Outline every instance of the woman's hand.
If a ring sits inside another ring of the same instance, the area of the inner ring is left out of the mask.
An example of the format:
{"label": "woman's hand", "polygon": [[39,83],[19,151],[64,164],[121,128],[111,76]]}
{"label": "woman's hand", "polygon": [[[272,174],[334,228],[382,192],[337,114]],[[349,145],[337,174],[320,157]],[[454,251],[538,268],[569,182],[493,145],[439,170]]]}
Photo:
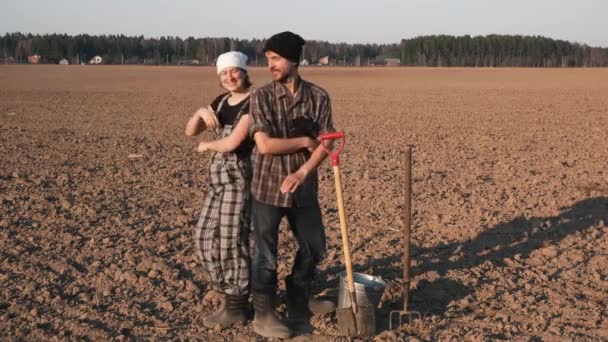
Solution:
{"label": "woman's hand", "polygon": [[197,152],[201,153],[205,152],[210,151],[210,142],[202,141],[204,142],[200,142],[197,148]]}
{"label": "woman's hand", "polygon": [[216,115],[213,111],[208,108],[200,108],[195,112],[194,116],[198,118],[203,121],[208,129],[214,129],[219,127],[220,126],[219,121]]}

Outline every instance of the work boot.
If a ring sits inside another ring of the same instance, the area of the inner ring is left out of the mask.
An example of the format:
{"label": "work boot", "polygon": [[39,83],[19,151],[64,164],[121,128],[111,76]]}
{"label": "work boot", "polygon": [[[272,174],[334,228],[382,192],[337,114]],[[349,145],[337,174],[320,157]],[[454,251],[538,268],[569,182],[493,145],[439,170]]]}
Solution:
{"label": "work boot", "polygon": [[311,312],[308,307],[308,298],[306,289],[304,287],[298,286],[292,281],[291,277],[286,277],[286,287],[287,293],[286,297],[287,305],[287,315],[288,319],[287,322],[296,335],[305,334],[310,334],[314,331],[314,327],[310,323]]}
{"label": "work boot", "polygon": [[324,300],[318,299],[311,297],[309,297],[308,302],[308,309],[314,314],[324,314],[333,312],[337,309],[335,303],[329,300]]}
{"label": "work boot", "polygon": [[288,316],[292,318],[308,317],[310,313],[315,314],[326,314],[335,311],[336,306],[332,301],[317,299],[310,295],[310,286],[295,283],[290,275],[286,279]]}
{"label": "work boot", "polygon": [[244,323],[247,321],[248,295],[232,295],[224,294],[224,301],[222,306],[219,310],[212,314],[203,318],[203,325],[208,328],[213,328],[218,325],[225,329],[239,323]]}
{"label": "work boot", "polygon": [[252,296],[255,313],[253,324],[253,329],[256,334],[269,338],[273,337],[284,338],[289,338],[291,335],[289,328],[280,321],[275,314],[275,293],[271,294],[258,292],[254,292]]}

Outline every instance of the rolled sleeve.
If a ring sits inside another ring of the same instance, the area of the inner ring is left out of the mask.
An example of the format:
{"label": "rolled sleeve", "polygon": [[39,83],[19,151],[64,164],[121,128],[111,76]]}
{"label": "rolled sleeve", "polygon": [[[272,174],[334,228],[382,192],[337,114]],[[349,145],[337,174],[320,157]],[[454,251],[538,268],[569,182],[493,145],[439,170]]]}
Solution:
{"label": "rolled sleeve", "polygon": [[250,127],[249,135],[253,139],[255,133],[260,132],[271,134],[271,126],[268,119],[267,115],[269,115],[268,97],[266,93],[257,90],[252,93],[250,108],[250,114],[252,119],[252,123]]}
{"label": "rolled sleeve", "polygon": [[319,118],[318,122],[320,135],[321,134],[334,132],[336,131],[333,124],[332,114],[331,103],[329,96],[327,96],[321,101],[319,113]]}

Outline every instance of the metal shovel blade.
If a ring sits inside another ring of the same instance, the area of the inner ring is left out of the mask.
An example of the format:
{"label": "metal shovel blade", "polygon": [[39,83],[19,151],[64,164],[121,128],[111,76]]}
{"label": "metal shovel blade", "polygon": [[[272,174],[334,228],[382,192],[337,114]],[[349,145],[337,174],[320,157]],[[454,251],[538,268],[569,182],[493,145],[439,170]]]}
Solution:
{"label": "metal shovel blade", "polygon": [[357,314],[354,313],[351,307],[336,309],[336,314],[338,326],[340,333],[345,336],[374,336],[376,331],[375,317],[374,308],[370,306],[358,306]]}

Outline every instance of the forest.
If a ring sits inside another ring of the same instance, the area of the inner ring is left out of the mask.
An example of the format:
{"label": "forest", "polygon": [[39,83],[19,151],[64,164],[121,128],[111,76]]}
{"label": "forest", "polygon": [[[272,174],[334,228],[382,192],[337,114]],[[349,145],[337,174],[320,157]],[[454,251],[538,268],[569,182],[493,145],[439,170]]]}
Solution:
{"label": "forest", "polygon": [[[608,49],[538,36],[503,35],[468,36],[431,35],[405,39],[393,44],[354,44],[309,40],[304,47],[302,64],[324,64],[350,66],[367,66],[384,65],[390,62],[394,65],[440,67],[460,66],[471,67],[601,67],[608,66]],[[177,65],[187,64],[212,65],[219,54],[231,50],[237,50],[247,54],[251,65],[265,65],[265,60],[262,51],[264,43],[263,39],[209,38],[184,38],[171,36],[156,38],[140,36],[110,35],[98,35],[36,34],[15,32],[0,36],[0,63],[28,63],[28,56],[40,55],[39,63],[55,64],[63,60],[71,64],[86,63],[95,56],[101,56],[104,64],[128,64]]]}

